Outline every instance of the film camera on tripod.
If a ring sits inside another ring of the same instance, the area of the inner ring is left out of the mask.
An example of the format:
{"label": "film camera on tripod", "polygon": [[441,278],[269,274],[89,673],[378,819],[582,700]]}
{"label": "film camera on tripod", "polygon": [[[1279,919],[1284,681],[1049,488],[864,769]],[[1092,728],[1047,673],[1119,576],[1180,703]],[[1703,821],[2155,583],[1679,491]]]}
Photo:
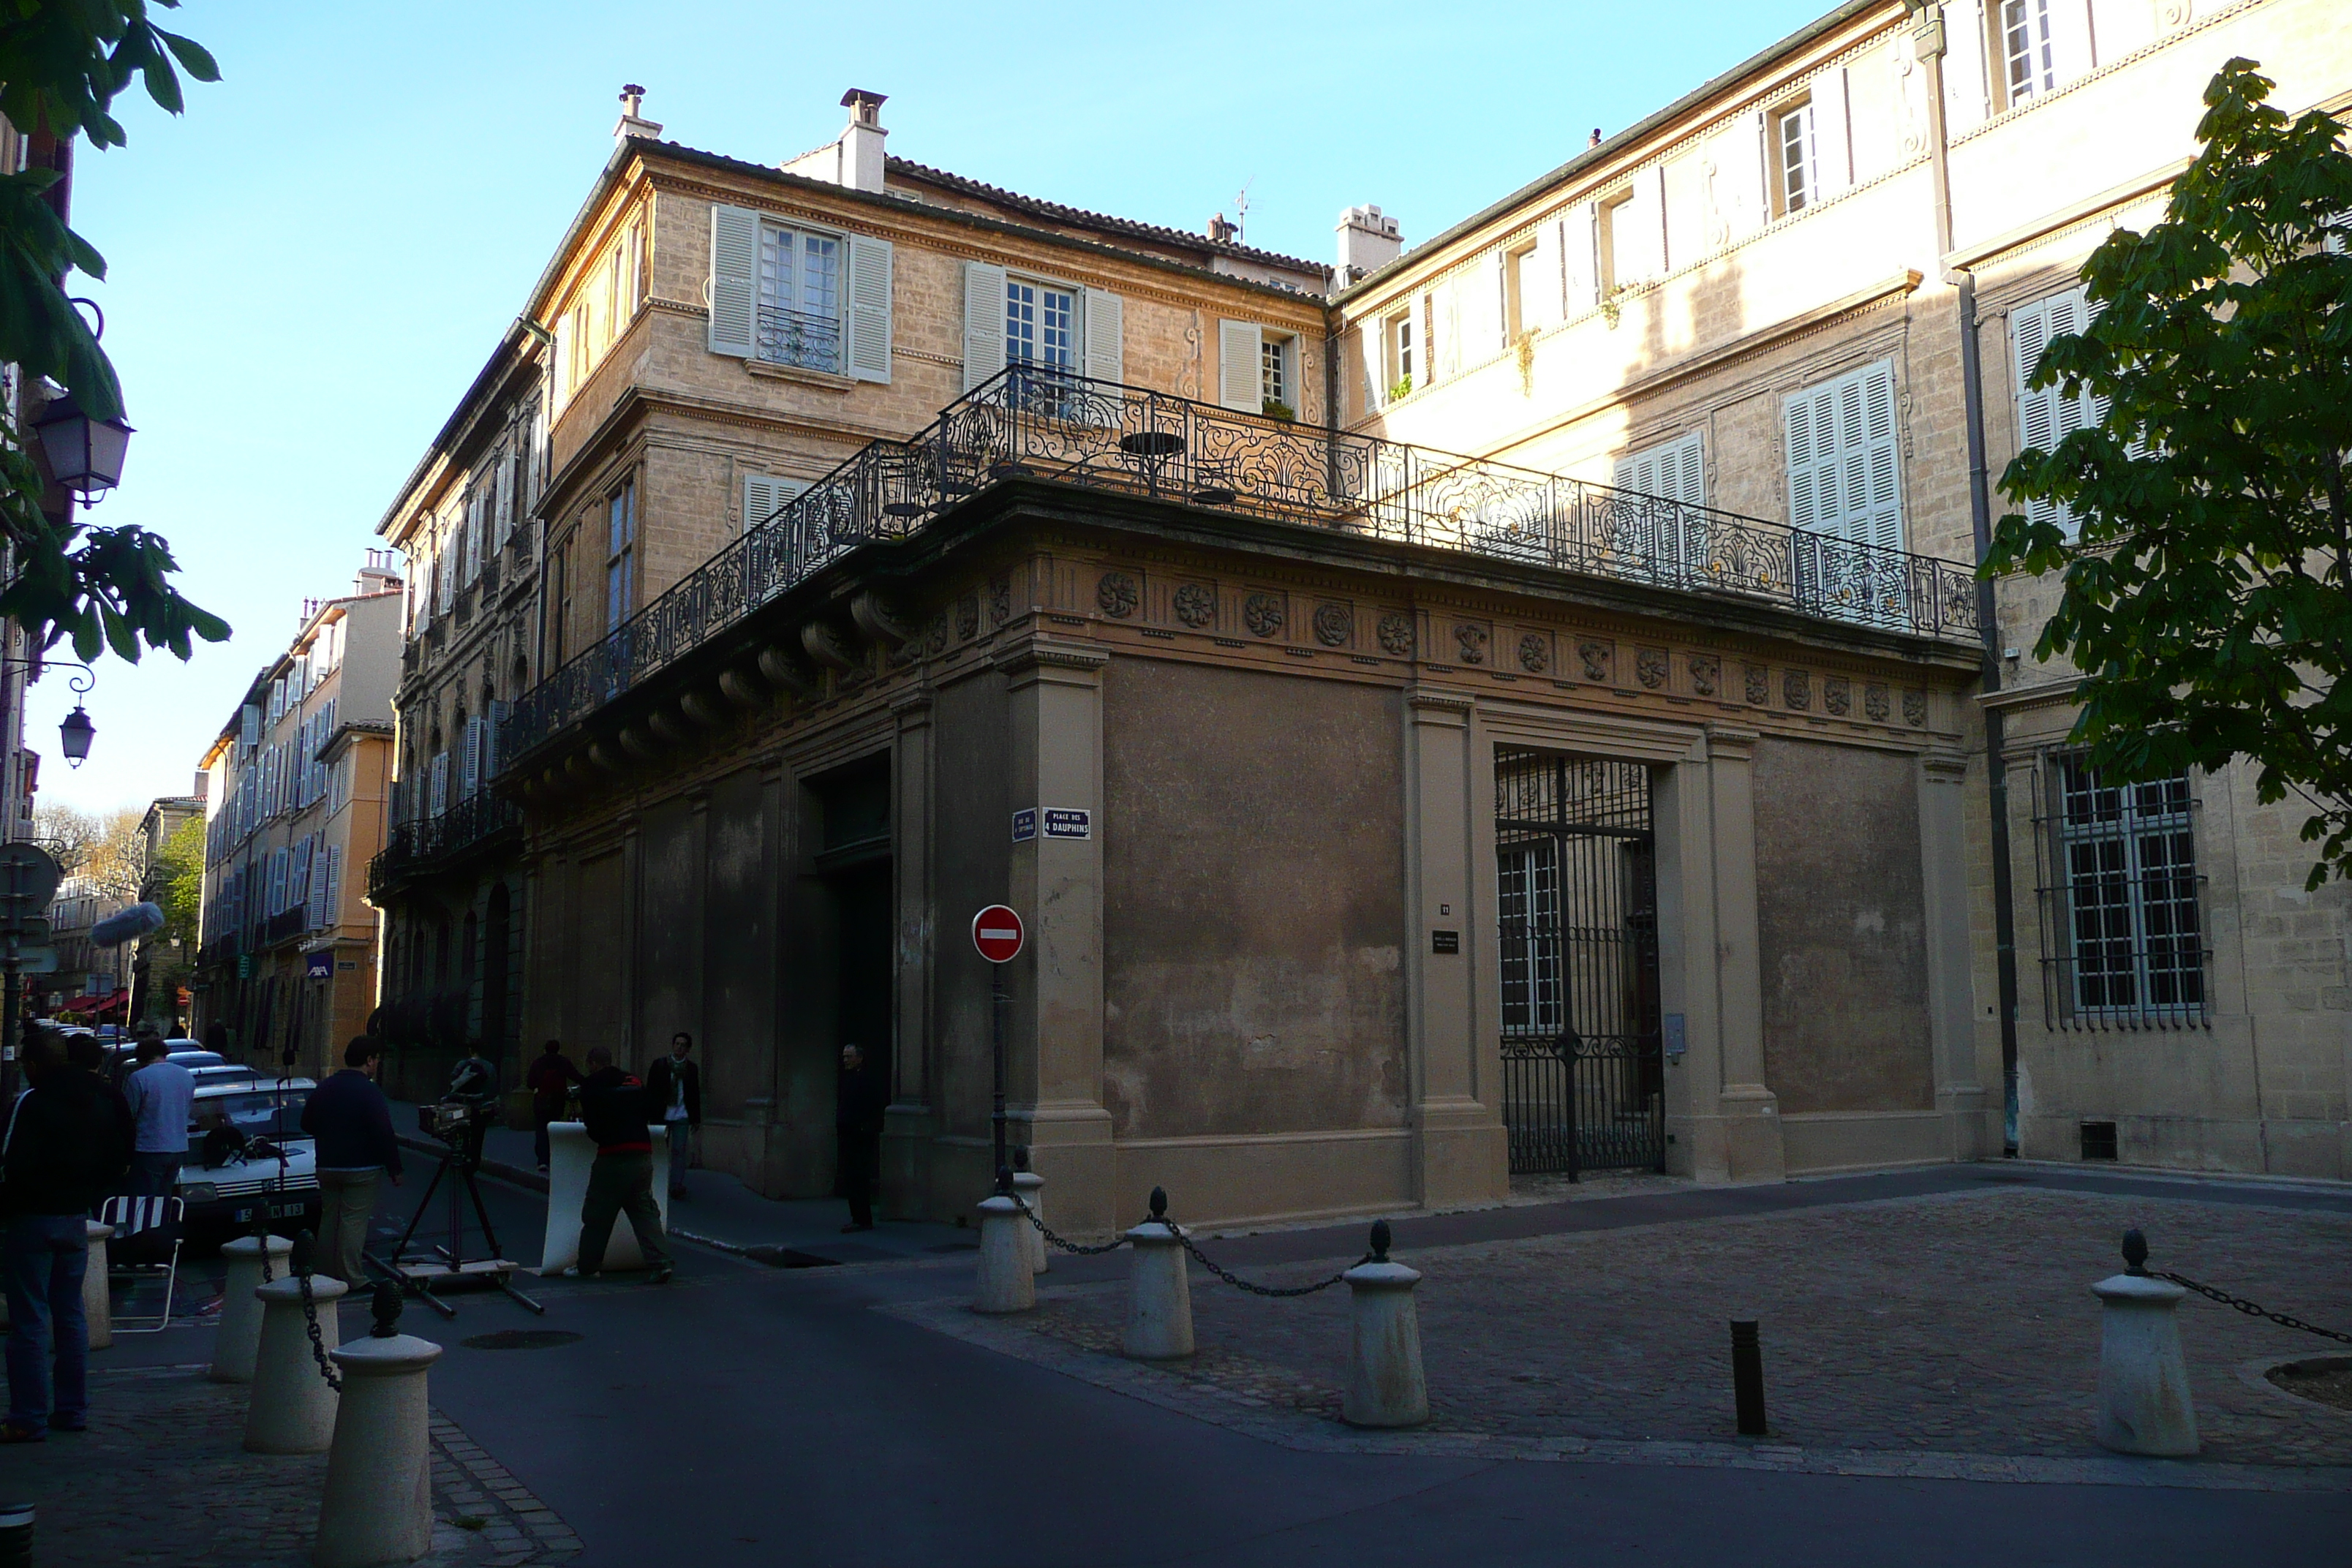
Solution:
{"label": "film camera on tripod", "polygon": [[457,1152],[469,1171],[478,1165],[484,1137],[496,1113],[496,1069],[491,1063],[476,1054],[457,1063],[441,1100],[419,1105],[420,1131],[446,1143]]}
{"label": "film camera on tripod", "polygon": [[[442,1099],[419,1106],[420,1130],[447,1146],[391,1260],[370,1259],[444,1316],[455,1316],[455,1309],[436,1297],[435,1289],[467,1284],[494,1286],[537,1313],[544,1307],[513,1289],[509,1278],[517,1265],[499,1257],[499,1246],[476,1179],[485,1138],[498,1110],[496,1067],[477,1054],[457,1062]],[[415,1254],[410,1247],[433,1205],[434,1196],[454,1168],[457,1176],[447,1190],[446,1238]],[[466,1212],[468,1199],[488,1254],[469,1261],[466,1256]]]}

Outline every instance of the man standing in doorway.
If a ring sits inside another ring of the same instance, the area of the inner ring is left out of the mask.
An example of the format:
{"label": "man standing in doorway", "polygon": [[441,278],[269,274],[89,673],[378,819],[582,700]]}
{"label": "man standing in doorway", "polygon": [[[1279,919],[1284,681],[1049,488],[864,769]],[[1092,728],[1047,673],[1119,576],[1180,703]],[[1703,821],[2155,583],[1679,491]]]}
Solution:
{"label": "man standing in doorway", "polygon": [[693,1134],[700,1129],[701,1101],[698,1067],[688,1058],[692,1046],[691,1035],[680,1030],[673,1037],[670,1055],[655,1062],[646,1075],[646,1091],[648,1103],[661,1110],[669,1144],[668,1192],[673,1199],[688,1197],[684,1174],[689,1163]]}
{"label": "man standing in doorway", "polygon": [[613,1225],[619,1213],[626,1212],[645,1258],[653,1268],[650,1283],[667,1283],[673,1274],[658,1208],[653,1194],[650,1132],[645,1088],[640,1079],[614,1065],[610,1049],[597,1045],[586,1055],[589,1071],[581,1087],[582,1121],[598,1151],[591,1168],[581,1219],[578,1272],[584,1279],[601,1274]]}
{"label": "man standing in doorway", "polygon": [[151,1036],[141,1038],[136,1048],[137,1068],[124,1082],[122,1093],[135,1128],[130,1192],[138,1196],[168,1196],[186,1159],[194,1078],[185,1068],[168,1060],[165,1042]]}
{"label": "man standing in doorway", "polygon": [[394,1186],[402,1183],[401,1154],[391,1123],[388,1102],[376,1083],[382,1047],[373,1036],[352,1037],[344,1053],[345,1067],[313,1090],[304,1105],[299,1125],[314,1136],[317,1174],[322,1195],[320,1238],[326,1250],[326,1272],[355,1288],[364,1282],[361,1258],[378,1193],[379,1176],[387,1175]]}
{"label": "man standing in doorway", "polygon": [[836,1105],[837,1160],[839,1194],[848,1202],[851,1222],[842,1227],[844,1235],[874,1229],[871,1205],[873,1187],[878,1170],[885,1095],[868,1069],[862,1049],[853,1043],[843,1047]]}

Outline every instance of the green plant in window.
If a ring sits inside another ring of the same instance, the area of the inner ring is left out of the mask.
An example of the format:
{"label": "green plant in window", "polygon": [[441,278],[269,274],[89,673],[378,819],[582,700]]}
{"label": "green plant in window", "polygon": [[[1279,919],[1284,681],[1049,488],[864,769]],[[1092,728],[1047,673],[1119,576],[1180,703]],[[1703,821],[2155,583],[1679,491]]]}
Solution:
{"label": "green plant in window", "polygon": [[1413,379],[1410,374],[1398,378],[1388,389],[1387,399],[1391,402],[1402,399],[1410,395],[1413,389]]}
{"label": "green plant in window", "polygon": [[1282,422],[1294,422],[1297,416],[1295,409],[1288,404],[1277,399],[1267,398],[1263,401],[1262,411],[1264,416]]}

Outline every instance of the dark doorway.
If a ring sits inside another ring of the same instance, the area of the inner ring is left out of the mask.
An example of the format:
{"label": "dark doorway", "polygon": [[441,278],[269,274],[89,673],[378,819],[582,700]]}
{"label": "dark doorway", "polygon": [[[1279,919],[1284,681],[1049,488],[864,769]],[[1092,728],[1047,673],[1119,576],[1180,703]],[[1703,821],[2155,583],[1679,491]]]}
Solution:
{"label": "dark doorway", "polygon": [[877,756],[836,769],[810,782],[823,817],[816,868],[834,902],[837,962],[835,1051],[851,1043],[859,1046],[877,1081],[895,1087],[893,1062],[895,961],[889,761]]}
{"label": "dark doorway", "polygon": [[1664,1169],[1663,1074],[1651,783],[1647,766],[1506,749],[1496,755],[1496,826],[1505,1112],[1512,1172],[1580,1173],[1587,1169]]}
{"label": "dark doorway", "polygon": [[495,1062],[500,1059],[508,1045],[509,974],[510,961],[510,904],[508,888],[502,881],[494,886],[488,897],[484,931],[483,996],[480,1035],[483,1055]]}

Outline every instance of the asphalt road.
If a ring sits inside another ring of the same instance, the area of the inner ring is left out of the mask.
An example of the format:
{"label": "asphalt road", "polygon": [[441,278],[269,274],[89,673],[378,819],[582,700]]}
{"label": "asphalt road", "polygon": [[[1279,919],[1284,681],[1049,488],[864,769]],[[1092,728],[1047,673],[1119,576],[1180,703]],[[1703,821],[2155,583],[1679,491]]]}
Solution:
{"label": "asphalt road", "polygon": [[[872,1308],[887,1301],[950,1297],[968,1288],[966,1267],[782,1270],[688,1247],[672,1287],[547,1285],[544,1320],[491,1294],[467,1298],[454,1324],[414,1309],[404,1326],[451,1347],[433,1375],[433,1400],[582,1535],[583,1568],[627,1564],[1055,1565],[1349,1563],[1833,1564],[2208,1564],[2217,1560],[2342,1568],[2352,1534],[2352,1496],[2132,1487],[2019,1485],[1773,1474],[1742,1470],[1301,1453],[1261,1442],[933,1333]],[[569,1329],[583,1338],[552,1350],[490,1351],[464,1347],[461,1336],[524,1325]],[[530,1235],[543,1199],[486,1182],[499,1224]]]}

